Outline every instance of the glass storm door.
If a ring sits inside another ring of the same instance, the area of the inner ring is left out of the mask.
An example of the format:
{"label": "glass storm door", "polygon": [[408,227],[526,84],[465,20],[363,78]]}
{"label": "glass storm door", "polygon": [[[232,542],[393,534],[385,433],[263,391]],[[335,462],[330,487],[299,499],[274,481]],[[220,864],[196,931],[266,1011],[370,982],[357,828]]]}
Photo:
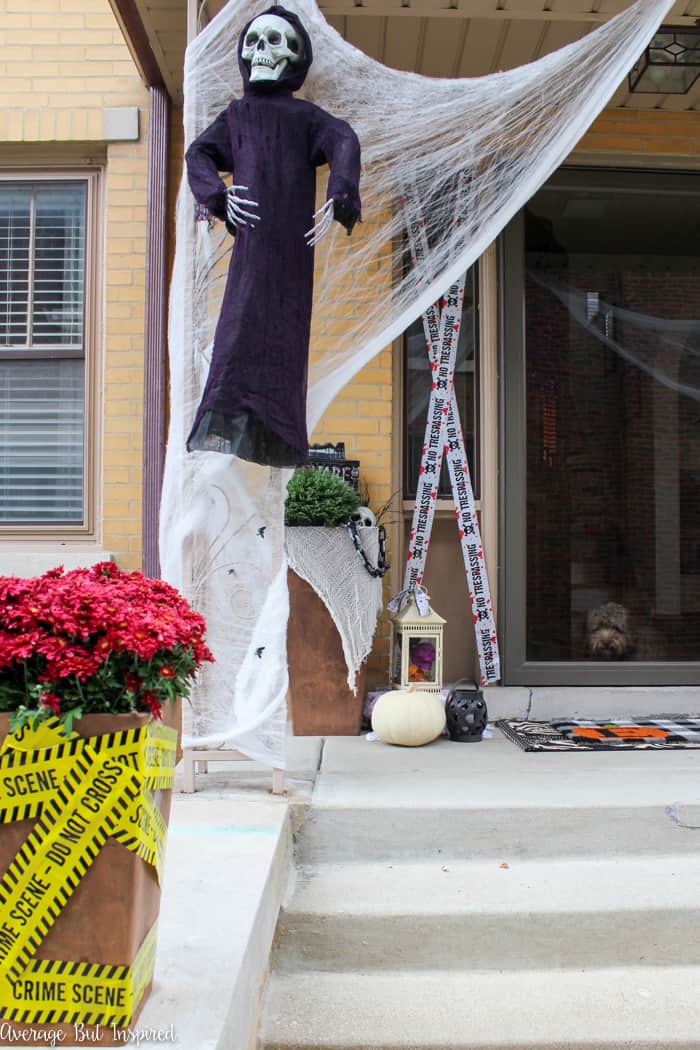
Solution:
{"label": "glass storm door", "polygon": [[700,259],[700,176],[582,170],[559,172],[509,227],[503,239],[504,315],[504,522],[505,562],[502,580],[506,681],[515,684],[700,684]]}

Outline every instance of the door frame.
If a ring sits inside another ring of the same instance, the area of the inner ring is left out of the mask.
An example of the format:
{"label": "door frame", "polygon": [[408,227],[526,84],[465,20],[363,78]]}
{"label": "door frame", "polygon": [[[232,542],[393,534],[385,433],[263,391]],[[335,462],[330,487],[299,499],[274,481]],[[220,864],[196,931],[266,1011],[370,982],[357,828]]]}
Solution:
{"label": "door frame", "polygon": [[[526,652],[527,474],[525,316],[525,213],[523,209],[512,221],[499,239],[498,263],[499,285],[499,357],[501,417],[499,457],[500,463],[499,505],[500,561],[499,568],[500,636],[504,685],[547,686],[585,686],[700,685],[700,662],[586,661],[528,661]],[[553,179],[571,181],[581,177],[581,170],[564,169]],[[630,176],[632,172],[618,168],[613,177]],[[613,174],[611,169],[598,169],[600,176]],[[644,169],[650,176],[670,173]]]}

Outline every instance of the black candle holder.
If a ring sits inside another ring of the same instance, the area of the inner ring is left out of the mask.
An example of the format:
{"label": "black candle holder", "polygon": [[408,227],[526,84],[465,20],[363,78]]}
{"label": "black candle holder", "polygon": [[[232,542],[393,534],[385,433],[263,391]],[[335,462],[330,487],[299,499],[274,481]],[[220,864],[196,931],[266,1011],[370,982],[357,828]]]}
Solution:
{"label": "black candle holder", "polygon": [[445,705],[446,719],[450,740],[462,742],[476,742],[481,740],[488,721],[487,706],[481,690],[457,687],[449,692]]}

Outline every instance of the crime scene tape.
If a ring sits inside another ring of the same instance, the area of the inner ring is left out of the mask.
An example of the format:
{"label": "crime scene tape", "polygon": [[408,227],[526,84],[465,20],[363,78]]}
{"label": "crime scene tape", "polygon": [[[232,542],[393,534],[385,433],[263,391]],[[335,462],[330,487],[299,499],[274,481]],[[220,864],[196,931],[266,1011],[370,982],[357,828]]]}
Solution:
{"label": "crime scene tape", "polygon": [[[172,728],[151,723],[144,727],[117,732],[87,739],[77,737],[67,740],[55,731],[50,733],[51,722],[42,723],[40,742],[34,749],[25,747],[28,736],[15,734],[9,735],[0,749],[0,824],[35,818],[49,800],[55,798],[67,770],[87,756],[93,763],[98,755],[114,759],[137,774],[143,784],[143,798],[135,801],[122,815],[112,835],[154,866],[160,882],[163,867],[147,857],[156,858],[163,855],[166,827],[152,796],[151,789],[167,789],[173,787],[176,752],[176,732]],[[63,742],[50,746],[44,746],[58,738]]]}
{"label": "crime scene tape", "polygon": [[155,955],[155,928],[146,936],[132,967],[72,962],[51,963],[31,958],[108,838],[112,837],[153,867],[160,882],[165,852],[166,825],[150,789],[173,787],[177,736],[175,729],[150,723],[142,727],[85,739],[76,736],[66,740],[56,719],[31,728],[27,726],[6,737],[0,749],[0,824],[39,818],[0,880],[0,1016],[28,1023],[50,1023],[45,1018],[96,1023],[95,1005],[113,1012],[97,1011],[105,1023],[127,1024],[151,977]]}
{"label": "crime scene tape", "polygon": [[169,727],[150,722],[147,728],[148,732],[144,739],[144,729],[133,729],[107,734],[89,740],[90,745],[97,755],[105,751],[117,753],[121,762],[129,761],[145,779],[146,788],[172,788],[176,761],[176,748],[173,744],[173,730]]}
{"label": "crime scene tape", "polygon": [[155,960],[157,923],[154,923],[144,940],[131,967],[75,962],[32,960],[17,978],[5,974],[0,980],[0,1009],[5,1018],[16,1022],[47,1025],[63,1023],[125,1027],[129,1024],[152,976]]}
{"label": "crime scene tape", "polygon": [[121,821],[113,834],[115,839],[138,855],[154,868],[160,883],[165,855],[165,846],[167,831],[167,825],[150,792],[144,790],[141,800],[137,800],[137,804],[129,808],[127,821]]}

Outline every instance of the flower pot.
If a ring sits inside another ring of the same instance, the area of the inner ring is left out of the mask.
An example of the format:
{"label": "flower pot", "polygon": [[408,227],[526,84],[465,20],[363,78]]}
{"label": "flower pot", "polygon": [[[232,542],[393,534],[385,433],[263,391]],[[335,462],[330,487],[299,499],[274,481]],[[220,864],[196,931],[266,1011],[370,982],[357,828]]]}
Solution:
{"label": "flower pot", "polygon": [[[0,982],[2,1031],[1,1046],[38,1045],[27,1038],[27,1029],[62,1031],[64,1044],[117,1045],[111,1023],[130,1024],[138,1016],[151,987],[160,892],[154,852],[149,852],[149,842],[165,843],[152,829],[158,825],[162,834],[170,812],[172,775],[174,739],[160,731],[161,724],[180,732],[181,704],[165,706],[163,723],[155,723],[145,714],[91,714],[73,723],[76,734],[92,743],[26,750],[24,760],[8,750],[9,715],[0,715],[0,805],[6,806],[0,820],[0,893],[4,899],[0,915]],[[29,889],[19,896],[14,881],[23,848],[36,875]],[[36,947],[18,958],[20,939],[32,932],[40,934]],[[75,1023],[91,1034],[89,1039],[76,1039]],[[7,813],[8,797],[26,808]],[[27,736],[23,742],[29,748],[36,738]],[[11,985],[7,980],[8,970],[17,978]]]}
{"label": "flower pot", "polygon": [[347,683],[347,667],[338,631],[324,603],[312,586],[290,569],[288,579],[290,601],[290,613],[288,630],[289,702],[294,735],[301,736],[342,735],[356,735],[360,732],[366,675],[366,666],[362,665],[356,680],[357,692],[353,693]]}

